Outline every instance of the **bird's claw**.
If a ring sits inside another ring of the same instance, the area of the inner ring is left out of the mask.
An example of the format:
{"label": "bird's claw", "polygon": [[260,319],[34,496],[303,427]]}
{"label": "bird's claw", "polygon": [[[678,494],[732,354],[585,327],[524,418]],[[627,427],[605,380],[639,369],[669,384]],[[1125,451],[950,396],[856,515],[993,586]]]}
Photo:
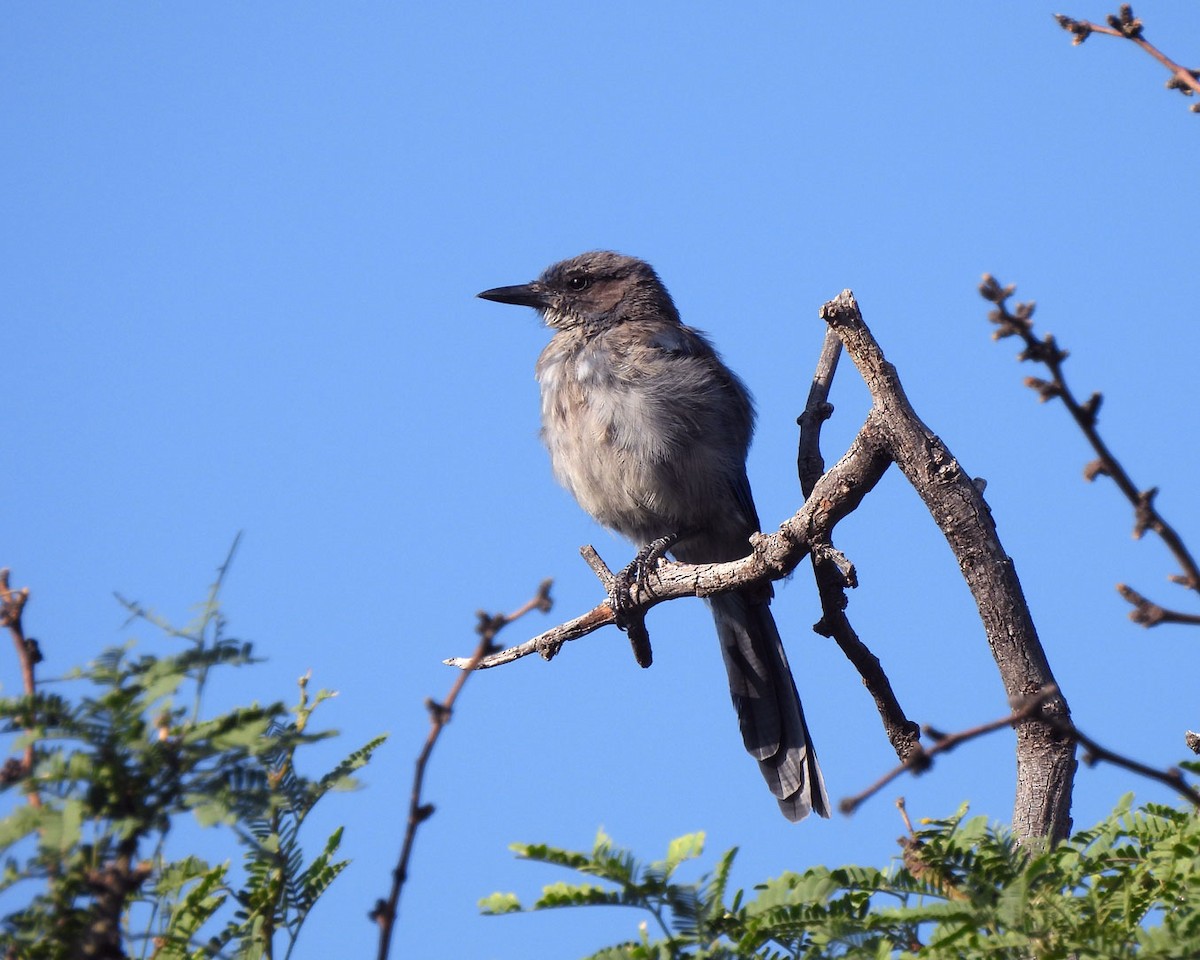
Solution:
{"label": "bird's claw", "polygon": [[667,551],[677,543],[680,538],[678,534],[670,534],[652,541],[641,548],[630,563],[618,576],[626,579],[626,591],[627,595],[630,580],[636,583],[640,590],[648,589],[650,574],[655,571],[660,561],[665,558]]}
{"label": "bird's claw", "polygon": [[637,612],[632,596],[632,588],[636,584],[640,592],[649,589],[650,576],[666,553],[679,539],[678,535],[668,535],[652,541],[641,548],[630,563],[614,576],[610,596],[616,625],[628,635],[637,663],[643,667],[651,666],[652,652],[643,616]]}

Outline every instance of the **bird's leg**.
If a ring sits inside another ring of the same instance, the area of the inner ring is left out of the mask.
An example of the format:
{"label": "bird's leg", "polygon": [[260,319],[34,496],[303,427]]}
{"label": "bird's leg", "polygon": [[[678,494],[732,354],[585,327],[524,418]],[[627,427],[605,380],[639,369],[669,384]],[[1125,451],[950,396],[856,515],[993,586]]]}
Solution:
{"label": "bird's leg", "polygon": [[611,591],[611,599],[617,627],[627,633],[637,662],[644,668],[652,664],[652,651],[643,616],[634,615],[631,588],[635,582],[640,590],[647,587],[650,574],[669,549],[679,541],[680,534],[674,533],[653,540],[642,547],[631,562],[614,576]]}
{"label": "bird's leg", "polygon": [[614,588],[619,609],[618,614],[632,606],[630,591],[633,584],[644,590],[648,587],[649,577],[665,554],[681,539],[681,533],[671,533],[651,541],[642,547],[628,565],[616,574]]}

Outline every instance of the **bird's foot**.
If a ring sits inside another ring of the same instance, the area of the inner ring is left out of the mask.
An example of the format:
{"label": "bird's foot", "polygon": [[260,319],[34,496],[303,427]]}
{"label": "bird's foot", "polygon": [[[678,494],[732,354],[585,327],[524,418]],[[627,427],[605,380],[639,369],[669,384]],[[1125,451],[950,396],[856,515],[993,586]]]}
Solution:
{"label": "bird's foot", "polygon": [[612,588],[614,608],[619,626],[622,619],[634,606],[630,592],[635,583],[640,590],[648,589],[650,576],[666,553],[679,539],[679,534],[671,534],[652,541],[641,548],[630,563],[615,575]]}
{"label": "bird's foot", "polygon": [[641,590],[648,588],[650,575],[656,568],[666,554],[680,539],[680,534],[670,534],[652,541],[641,548],[630,563],[618,576],[632,577]]}
{"label": "bird's foot", "polygon": [[667,552],[679,539],[678,535],[672,534],[652,541],[641,548],[631,562],[614,576],[611,591],[611,599],[617,627],[627,633],[637,662],[643,668],[652,664],[652,652],[648,633],[642,616],[636,612],[631,593],[634,583],[641,591],[648,588],[650,575]]}

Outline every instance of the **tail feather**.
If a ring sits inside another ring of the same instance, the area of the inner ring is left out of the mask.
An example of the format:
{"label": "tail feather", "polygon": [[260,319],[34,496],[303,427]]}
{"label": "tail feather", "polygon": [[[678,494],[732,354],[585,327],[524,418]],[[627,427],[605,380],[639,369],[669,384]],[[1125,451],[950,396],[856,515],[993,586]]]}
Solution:
{"label": "tail feather", "polygon": [[798,821],[814,811],[823,818],[831,815],[828,796],[804,718],[803,711],[778,630],[767,603],[748,599],[738,592],[711,597],[710,602],[729,679],[731,695],[747,751],[756,758],[767,783],[788,820]]}

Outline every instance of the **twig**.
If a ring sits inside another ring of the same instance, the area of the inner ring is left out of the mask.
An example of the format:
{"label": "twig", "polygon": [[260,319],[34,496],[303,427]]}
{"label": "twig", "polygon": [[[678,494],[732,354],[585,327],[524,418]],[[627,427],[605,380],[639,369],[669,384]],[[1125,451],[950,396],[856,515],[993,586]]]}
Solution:
{"label": "twig", "polygon": [[[24,692],[28,700],[30,712],[26,726],[26,734],[31,734],[35,724],[33,699],[36,692],[35,666],[43,659],[38,643],[35,639],[26,637],[23,625],[23,610],[29,598],[29,588],[13,590],[9,583],[10,570],[4,567],[0,572],[0,625],[7,627],[14,642],[21,670]],[[27,744],[18,770],[6,763],[0,774],[0,780],[10,783],[29,776],[34,769],[35,747],[31,737]],[[28,801],[31,807],[41,807],[41,798],[31,780],[26,789]]]}
{"label": "twig", "polygon": [[1200,625],[1200,615],[1190,614],[1169,610],[1149,600],[1135,590],[1122,583],[1118,583],[1116,588],[1123,598],[1135,608],[1129,615],[1131,620],[1147,627],[1154,626],[1160,623],[1177,623],[1189,625]]}
{"label": "twig", "polygon": [[[1039,340],[1033,333],[1034,302],[1019,303],[1010,311],[1007,303],[1016,290],[1014,285],[1002,286],[991,274],[985,274],[979,290],[984,298],[995,305],[988,318],[999,327],[993,334],[993,340],[1018,335],[1026,345],[1018,359],[1040,362],[1049,370],[1051,381],[1028,377],[1024,383],[1037,391],[1042,401],[1057,398],[1062,401],[1098,457],[1086,466],[1084,474],[1089,481],[1100,475],[1108,475],[1133,507],[1135,515],[1134,538],[1139,540],[1148,529],[1157,534],[1182,568],[1184,573],[1170,577],[1172,581],[1200,594],[1200,567],[1177,532],[1159,513],[1154,503],[1157,488],[1140,490],[1101,438],[1097,428],[1097,415],[1102,399],[1101,394],[1094,392],[1086,402],[1080,403],[1065,381],[1063,364],[1068,355],[1049,333]],[[1139,593],[1119,584],[1117,590],[1136,608],[1130,614],[1131,619],[1148,627],[1162,622],[1197,623],[1200,619],[1149,604]]]}
{"label": "twig", "polygon": [[[901,762],[906,760],[919,743],[920,727],[906,716],[878,659],[856,633],[845,612],[848,602],[845,588],[858,585],[853,567],[827,540],[814,548],[810,556],[822,609],[822,617],[812,628],[820,635],[833,638],[857,670],[874,700],[888,738]],[[804,411],[799,417],[798,472],[803,495],[807,500],[824,471],[824,460],[820,451],[820,428],[833,412],[828,396],[843,344],[833,329],[828,327]]]}
{"label": "twig", "polygon": [[451,719],[455,702],[470,673],[495,647],[495,638],[501,629],[534,610],[548,612],[552,606],[550,591],[552,580],[545,580],[540,584],[534,597],[513,613],[490,615],[479,612],[477,629],[480,639],[472,660],[455,680],[445,701],[439,702],[427,698],[426,705],[430,715],[430,731],[416,761],[405,834],[398,862],[393,871],[393,883],[388,899],[378,901],[369,915],[381,928],[377,960],[386,960],[389,953],[402,888],[407,879],[410,859],[418,827],[434,813],[434,805],[422,801],[421,793],[427,764],[442,731]]}
{"label": "twig", "polygon": [[564,643],[589,635],[601,627],[615,622],[615,617],[609,603],[605,601],[586,613],[520,644],[487,655],[476,662],[473,655],[469,657],[454,657],[445,659],[443,663],[465,670],[476,669],[481,670],[501,666],[535,653],[539,654],[546,660],[552,659]]}
{"label": "twig", "polygon": [[[1117,14],[1107,16],[1107,27],[1087,21],[1081,21],[1056,13],[1055,18],[1061,27],[1073,35],[1073,45],[1081,45],[1093,32],[1130,40],[1155,59],[1172,74],[1165,87],[1175,89],[1187,97],[1200,92],[1200,72],[1190,70],[1170,59],[1144,38],[1144,26],[1141,20],[1134,17],[1130,4],[1122,4]],[[1200,112],[1200,104],[1194,104],[1189,108],[1193,112]]]}
{"label": "twig", "polygon": [[842,344],[833,329],[827,328],[804,410],[797,420],[800,430],[797,461],[798,473],[802,490],[807,499],[817,481],[824,472],[824,459],[820,451],[820,436],[822,424],[832,416],[833,406],[827,401],[842,350]]}
{"label": "twig", "polygon": [[[1042,708],[1058,694],[1057,688],[1050,687],[1027,699],[1008,716],[952,734],[940,733],[927,726],[925,730],[935,741],[934,746],[927,749],[918,744],[914,754],[857,795],[839,801],[839,810],[846,815],[854,813],[857,808],[906,771],[919,775],[930,768],[936,755],[950,751],[962,743],[1007,727],[1018,727],[1022,723],[1036,718],[1052,726],[1065,740],[1082,745],[1085,751],[1082,761],[1090,767],[1104,761],[1167,785],[1200,809],[1200,792],[1187,783],[1178,768],[1159,769],[1107,749],[1085,734],[1066,716],[1046,712]],[[903,800],[897,803],[903,809]]]}
{"label": "twig", "polygon": [[1103,747],[1072,724],[1068,723],[1065,727],[1061,728],[1063,733],[1082,745],[1085,750],[1082,760],[1087,766],[1093,766],[1102,761],[1121,767],[1139,775],[1163,783],[1191,802],[1195,806],[1200,808],[1200,793],[1185,781],[1180,770],[1174,767],[1162,769],[1152,767]]}
{"label": "twig", "polygon": [[857,808],[906,771],[918,774],[930,768],[934,757],[941,753],[949,752],[962,743],[1006,727],[1012,727],[1035,716],[1046,703],[1058,695],[1058,687],[1051,685],[1036,695],[1028,698],[1010,714],[1002,718],[952,734],[942,734],[927,726],[926,731],[936,742],[929,749],[916,742],[909,757],[859,794],[842,799],[839,803],[839,811],[850,816]]}

